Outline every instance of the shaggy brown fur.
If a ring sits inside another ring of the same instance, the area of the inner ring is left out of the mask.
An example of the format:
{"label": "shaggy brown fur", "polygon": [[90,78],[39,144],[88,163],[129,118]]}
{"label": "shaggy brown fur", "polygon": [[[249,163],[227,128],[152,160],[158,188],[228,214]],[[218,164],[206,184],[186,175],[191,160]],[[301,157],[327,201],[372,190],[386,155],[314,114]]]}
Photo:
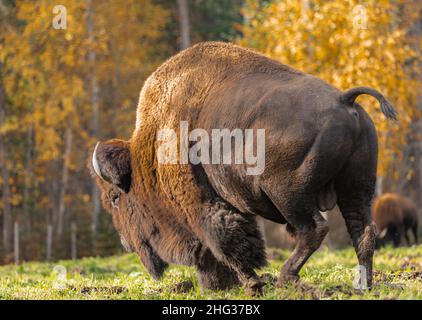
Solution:
{"label": "shaggy brown fur", "polygon": [[417,208],[414,202],[410,199],[394,193],[386,193],[376,199],[373,204],[372,215],[380,233],[378,240],[378,245],[384,245],[391,240],[396,247],[400,245],[402,236],[403,234],[408,245],[410,245],[410,240],[408,235],[408,231],[411,230],[413,234],[415,243],[419,242],[417,233],[418,225],[418,221]]}
{"label": "shaggy brown fur", "polygon": [[[359,263],[370,271],[372,267],[373,239],[370,210],[376,175],[377,145],[375,129],[369,115],[354,101],[359,94],[370,94],[379,100],[383,113],[390,118],[395,118],[394,109],[378,91],[363,87],[350,90],[344,93],[315,77],[303,73],[249,50],[231,44],[210,42],[196,45],[174,56],[157,69],[147,80],[142,89],[137,110],[136,127],[130,140],[126,142],[116,140],[100,143],[93,158],[98,168],[96,179],[102,193],[103,204],[112,215],[114,223],[126,247],[137,252],[152,275],[159,278],[168,263],[173,263],[196,266],[201,287],[214,289],[231,287],[239,282],[255,292],[263,286],[254,270],[266,264],[263,239],[256,222],[256,214],[279,223],[286,223],[291,233],[296,235],[296,248],[281,271],[279,285],[298,280],[300,268],[320,245],[328,230],[327,222],[321,217],[319,210],[332,209],[337,202],[341,209],[357,252]],[[210,133],[212,129],[265,129],[265,172],[256,176],[245,175],[246,165],[200,165],[185,164],[163,165],[157,162],[157,131],[168,128],[178,131],[180,121],[188,121],[190,130],[201,127]],[[131,180],[127,190],[127,175],[130,169]],[[368,285],[373,275],[368,271]],[[121,164],[130,155],[126,165]]]}

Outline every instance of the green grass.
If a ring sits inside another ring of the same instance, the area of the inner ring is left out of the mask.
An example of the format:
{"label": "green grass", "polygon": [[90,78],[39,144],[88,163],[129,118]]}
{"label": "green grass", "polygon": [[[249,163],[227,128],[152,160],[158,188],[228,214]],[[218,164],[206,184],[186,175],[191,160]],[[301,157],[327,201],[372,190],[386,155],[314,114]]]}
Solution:
{"label": "green grass", "polygon": [[[156,281],[151,278],[133,253],[104,258],[87,258],[75,261],[60,261],[53,263],[41,263],[35,262],[25,263],[19,266],[9,265],[0,267],[0,299],[250,299],[241,287],[227,291],[201,293],[195,278],[194,268],[173,266],[167,270],[161,281]],[[302,270],[301,276],[306,288],[288,287],[279,289],[270,284],[266,285],[263,296],[257,299],[422,299],[422,246],[398,249],[386,248],[376,252],[375,259],[375,283],[372,291],[359,292],[353,288],[354,268],[357,263],[353,249],[334,251],[326,249],[316,252]],[[267,272],[276,277],[283,262],[290,253],[286,251],[272,250],[271,256],[276,258],[265,268],[259,271],[260,275]],[[177,284],[187,280],[193,281],[193,287],[186,292],[177,289]],[[60,271],[62,265],[66,270],[65,281],[60,281]]]}

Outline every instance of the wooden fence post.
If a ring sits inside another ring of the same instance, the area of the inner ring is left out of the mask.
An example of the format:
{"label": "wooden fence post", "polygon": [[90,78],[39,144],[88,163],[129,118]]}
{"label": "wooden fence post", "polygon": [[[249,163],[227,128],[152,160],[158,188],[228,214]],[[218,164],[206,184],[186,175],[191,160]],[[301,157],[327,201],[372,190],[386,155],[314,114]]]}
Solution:
{"label": "wooden fence post", "polygon": [[47,235],[46,260],[49,261],[51,260],[52,248],[52,244],[53,228],[51,224],[48,224],[47,229]]}
{"label": "wooden fence post", "polygon": [[14,223],[14,254],[15,264],[18,265],[19,263],[19,228],[19,224],[16,220]]}
{"label": "wooden fence post", "polygon": [[77,258],[77,227],[75,222],[72,222],[71,225],[71,254],[72,260],[76,260]]}

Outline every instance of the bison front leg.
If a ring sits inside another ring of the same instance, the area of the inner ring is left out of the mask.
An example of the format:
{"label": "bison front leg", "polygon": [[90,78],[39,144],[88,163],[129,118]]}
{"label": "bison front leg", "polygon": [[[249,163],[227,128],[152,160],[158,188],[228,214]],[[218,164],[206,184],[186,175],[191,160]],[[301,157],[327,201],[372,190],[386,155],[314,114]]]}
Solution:
{"label": "bison front leg", "polygon": [[228,204],[222,201],[218,201],[210,204],[207,204],[202,208],[201,219],[195,221],[194,228],[198,236],[211,251],[214,257],[228,268],[236,273],[238,279],[248,292],[253,294],[260,293],[264,284],[262,283],[253,268],[260,268],[266,264],[265,249],[265,244],[262,236],[256,221],[256,217],[249,214],[242,214]]}
{"label": "bison front leg", "polygon": [[306,221],[290,221],[288,229],[296,239],[296,245],[292,254],[283,266],[277,284],[278,287],[282,287],[286,285],[298,282],[300,278],[299,276],[299,272],[311,255],[319,248],[329,229],[327,221],[323,218],[319,212],[317,212],[313,215],[313,219]]}
{"label": "bison front leg", "polygon": [[[139,256],[141,261],[149,273],[153,278],[157,280],[161,277],[168,265],[165,261],[164,262],[161,258],[152,247],[146,239],[139,237],[135,243],[134,251],[136,251]],[[122,237],[122,241],[127,242]]]}
{"label": "bison front leg", "polygon": [[197,278],[201,288],[201,290],[205,289],[216,290],[223,290],[230,289],[240,284],[239,280],[236,273],[225,265],[216,259],[208,248],[205,248],[204,252],[201,255],[197,264],[196,263],[197,271]]}

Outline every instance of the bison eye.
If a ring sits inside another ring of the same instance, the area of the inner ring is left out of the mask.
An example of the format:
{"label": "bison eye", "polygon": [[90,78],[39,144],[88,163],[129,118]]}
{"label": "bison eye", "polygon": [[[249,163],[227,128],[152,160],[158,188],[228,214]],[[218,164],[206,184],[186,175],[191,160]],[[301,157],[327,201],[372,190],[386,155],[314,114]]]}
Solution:
{"label": "bison eye", "polygon": [[111,197],[111,203],[114,208],[118,208],[119,202],[119,195],[117,194],[113,194]]}

